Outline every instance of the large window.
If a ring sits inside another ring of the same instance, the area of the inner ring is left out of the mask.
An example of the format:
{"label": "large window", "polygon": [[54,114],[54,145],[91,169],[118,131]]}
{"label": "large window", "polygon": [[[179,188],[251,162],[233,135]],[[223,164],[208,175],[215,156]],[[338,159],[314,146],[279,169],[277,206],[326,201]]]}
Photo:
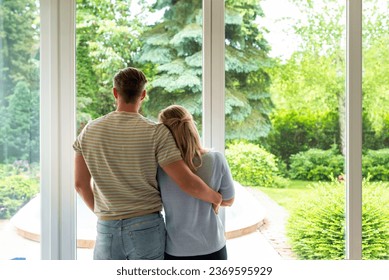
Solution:
{"label": "large window", "polygon": [[[136,1],[123,0],[119,1],[77,1],[76,11],[77,65],[76,77],[77,81],[77,132],[89,121],[115,110],[112,88],[113,77],[118,70],[130,66],[139,68],[144,72],[148,80],[147,89],[148,96],[141,109],[141,114],[155,121],[160,110],[172,104],[179,104],[185,106],[195,117],[201,132],[202,114],[202,4],[201,0],[193,1],[177,1],[173,4],[168,2],[164,3],[155,1]],[[79,198],[78,201],[77,224],[78,248],[78,258],[90,258],[95,238],[95,228],[96,218]]]}
{"label": "large window", "polygon": [[39,202],[40,182],[40,125],[39,121],[40,99],[40,82],[39,65],[40,61],[39,44],[39,8],[35,0],[13,1],[2,0],[0,4],[0,248],[0,259],[40,259],[39,233],[40,229],[40,206]]}
{"label": "large window", "polygon": [[362,259],[389,259],[389,206],[389,194],[388,190],[389,184],[389,114],[387,108],[389,108],[389,81],[388,52],[389,36],[388,1],[364,1],[363,10],[363,47],[362,51],[363,65],[362,88],[363,92],[362,113],[363,126],[362,159],[363,190],[362,199]]}
{"label": "large window", "polygon": [[[252,193],[264,193],[278,203],[287,213],[288,217],[278,235],[285,238],[281,240],[271,240],[275,247],[290,248],[295,259],[344,259],[346,255],[345,226],[345,211],[346,205],[345,190],[346,121],[346,1],[288,1],[263,1],[242,6],[239,2],[226,1],[225,23],[226,43],[226,56],[225,61],[226,85],[226,153],[235,179]],[[284,256],[290,258],[289,253]]]}
{"label": "large window", "polygon": [[[359,251],[363,243],[363,258],[386,258],[385,254],[374,255],[385,250],[387,216],[384,208],[374,208],[370,206],[385,205],[386,187],[387,175],[387,116],[386,111],[388,84],[385,68],[388,27],[387,16],[387,1],[364,0],[363,57],[363,176],[372,182],[364,184],[363,205],[360,199],[360,155],[362,148],[357,141],[362,134],[359,128],[362,105],[358,102],[362,94],[360,38],[361,0],[337,1],[311,1],[312,7],[298,2],[303,18],[294,30],[299,38],[298,44],[286,45],[289,52],[279,59],[271,50],[274,44],[267,36],[265,1],[176,1],[170,6],[171,1],[130,1],[107,1],[96,1],[24,0],[0,0],[0,211],[1,217],[0,234],[7,234],[1,241],[0,259],[18,258],[75,259],[77,240],[87,243],[82,226],[82,216],[76,214],[77,202],[73,185],[73,152],[71,147],[76,133],[87,121],[113,109],[113,100],[110,92],[113,74],[120,68],[130,65],[142,68],[150,79],[148,100],[143,112],[147,117],[156,118],[158,111],[167,105],[177,103],[188,107],[195,115],[207,145],[220,150],[243,143],[255,152],[260,145],[260,155],[276,174],[265,173],[260,177],[273,176],[264,182],[273,182],[262,191],[279,192],[287,188],[272,188],[291,179],[280,176],[292,166],[291,160],[305,162],[314,153],[331,162],[323,167],[338,168],[344,160],[343,172],[316,170],[312,176],[333,176],[329,183],[343,188],[345,195],[339,192],[341,212],[336,217],[339,227],[318,228],[324,231],[344,231],[344,238],[336,246],[335,254],[325,258],[361,258]],[[9,233],[16,231],[11,219],[20,208],[40,192],[41,200],[39,204],[37,223],[41,249],[36,241],[28,241],[37,246],[29,254],[17,250],[27,239],[12,239],[13,246],[2,246],[11,244]],[[296,150],[289,138],[278,134],[281,130],[306,138]],[[359,239],[362,230],[360,209],[363,209],[363,241]],[[88,250],[78,252],[80,258],[91,256]],[[278,138],[279,145],[269,141],[269,137]],[[315,7],[321,11],[316,14],[309,10]],[[381,232],[380,239],[374,237],[375,232]],[[74,99],[77,90],[77,104]],[[300,176],[296,170],[293,176]],[[81,215],[82,207],[77,205]]]}

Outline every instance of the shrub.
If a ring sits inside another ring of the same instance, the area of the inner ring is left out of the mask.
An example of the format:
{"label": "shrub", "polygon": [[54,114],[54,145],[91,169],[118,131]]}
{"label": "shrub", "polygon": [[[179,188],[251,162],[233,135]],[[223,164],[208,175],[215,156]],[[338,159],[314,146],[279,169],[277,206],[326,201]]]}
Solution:
{"label": "shrub", "polygon": [[305,152],[301,152],[297,154],[291,156],[290,161],[290,166],[289,175],[292,179],[296,179],[312,181],[329,181],[341,174],[344,174],[344,157],[338,153],[336,148],[334,145],[333,148],[329,150],[311,149]]}
{"label": "shrub", "polygon": [[36,194],[39,192],[39,185],[37,180],[31,179],[22,175],[15,175],[7,177],[0,179],[0,219],[6,219],[11,217],[23,206]]}
{"label": "shrub", "polygon": [[[294,252],[300,259],[312,260],[325,259],[336,260],[345,258],[345,198],[344,185],[334,181],[330,183],[316,183],[311,186],[315,189],[308,195],[304,196],[291,212],[286,226],[287,234]],[[363,184],[362,221],[362,249],[363,259],[376,260],[389,258],[389,197],[388,188],[381,183],[367,183],[365,180]]]}
{"label": "shrub", "polygon": [[229,145],[226,151],[226,157],[230,167],[233,178],[243,185],[250,186],[273,187],[280,187],[282,179],[278,177],[279,171],[277,165],[276,157],[260,147],[260,146],[250,143],[237,142]]}
{"label": "shrub", "polygon": [[364,177],[369,177],[373,181],[389,181],[389,148],[385,149],[377,150],[368,150],[363,156],[362,166],[363,168],[362,172]]}
{"label": "shrub", "polygon": [[340,144],[339,133],[339,124],[337,112],[318,112],[286,110],[279,110],[271,116],[272,128],[267,138],[261,139],[261,144],[263,144],[266,149],[283,161],[289,166],[289,159],[292,154],[296,154],[302,151],[306,151],[311,148],[324,149],[322,150],[328,149],[334,144]]}
{"label": "shrub", "polygon": [[363,126],[362,141],[363,149],[366,150],[368,149],[375,150],[383,149],[389,147],[389,114],[383,115],[382,123],[382,127],[379,131],[373,128],[371,121],[368,116],[368,114],[364,109],[363,120],[362,124]]}

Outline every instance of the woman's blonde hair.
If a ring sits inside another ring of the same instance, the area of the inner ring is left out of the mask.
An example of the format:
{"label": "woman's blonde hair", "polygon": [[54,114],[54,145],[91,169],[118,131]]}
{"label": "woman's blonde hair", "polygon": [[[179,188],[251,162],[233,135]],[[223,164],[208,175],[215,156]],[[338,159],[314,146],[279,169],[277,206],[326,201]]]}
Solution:
{"label": "woman's blonde hair", "polygon": [[172,105],[162,110],[159,114],[159,121],[166,125],[172,133],[177,145],[181,152],[183,159],[191,170],[194,172],[201,166],[202,162],[201,157],[204,152],[205,154],[205,149],[202,148],[200,139],[199,134],[192,116],[189,111],[185,108],[181,106],[177,105]]}

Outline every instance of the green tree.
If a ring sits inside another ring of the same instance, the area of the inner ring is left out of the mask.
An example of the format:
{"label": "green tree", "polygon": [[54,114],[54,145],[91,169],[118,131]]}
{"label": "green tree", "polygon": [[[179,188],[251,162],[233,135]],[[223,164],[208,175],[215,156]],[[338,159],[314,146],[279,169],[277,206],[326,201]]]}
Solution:
{"label": "green tree", "polygon": [[140,0],[138,7],[140,9],[137,14],[133,13],[135,4],[127,0],[108,1],[110,0],[77,0],[77,12],[76,16],[77,28],[77,47],[76,45],[77,57],[76,65],[77,73],[77,119],[79,128],[89,120],[96,118],[114,110],[114,99],[111,92],[112,86],[112,78],[117,71],[128,66],[139,66],[134,61],[133,57],[141,46],[141,35],[144,28],[143,22],[147,15]]}
{"label": "green tree", "polygon": [[[331,139],[335,139],[334,143],[339,144],[340,151],[345,154],[345,122],[346,118],[345,105],[345,70],[346,30],[345,3],[334,0],[303,1],[291,0],[299,9],[303,17],[294,24],[291,28],[300,43],[299,47],[286,62],[279,61],[278,67],[271,69],[272,86],[271,92],[276,108],[272,116],[272,120],[279,120],[278,114],[287,111],[307,113],[318,123],[322,122],[321,115],[326,114],[338,114],[338,135],[327,135]],[[389,42],[389,21],[387,15],[389,1],[366,0],[364,4],[363,31],[363,91],[364,137],[364,148],[382,148],[377,142],[385,143],[389,137],[384,135],[389,129],[388,118],[388,110],[383,109],[389,107],[389,70],[388,63],[389,51],[386,46]],[[326,148],[318,146],[309,146],[316,148]],[[291,17],[285,20],[291,21]]]}
{"label": "green tree", "polygon": [[[39,18],[39,14],[35,0],[22,0],[18,1],[8,0],[2,0],[0,3],[0,43],[0,67],[0,79],[1,83],[0,92],[0,97],[5,97],[10,95],[14,92],[12,90],[20,80],[24,80],[36,88],[39,83],[39,77],[36,76],[36,64],[34,60],[38,55],[39,49],[39,35],[38,30]],[[4,99],[0,100],[4,103]]]}
{"label": "green tree", "polygon": [[8,117],[6,123],[7,128],[9,156],[12,161],[21,159],[26,160],[30,163],[39,161],[39,91],[30,89],[28,83],[24,81],[20,81],[16,86],[13,94],[8,97],[9,105],[7,109],[7,115]]}
{"label": "green tree", "polygon": [[345,152],[345,47],[341,44],[345,33],[345,13],[344,6],[339,4],[337,0],[307,1],[292,1],[304,16],[292,26],[292,31],[300,43],[299,47],[286,62],[279,61],[278,67],[271,70],[272,84],[271,92],[276,108],[273,119],[277,119],[278,112],[290,111],[305,114],[309,113],[309,118],[318,124],[322,123],[322,116],[337,114],[339,123],[337,135],[327,135],[326,138],[333,139],[335,143],[339,145],[341,151]]}
{"label": "green tree", "polygon": [[[22,98],[26,98],[22,92],[25,88],[27,96],[33,93],[39,97],[39,14],[36,0],[22,0],[18,1],[8,0],[0,0],[0,111],[0,130],[1,134],[0,139],[0,161],[3,162],[13,158],[19,158],[22,154],[12,145],[19,141],[25,141],[17,138],[21,136],[11,126],[15,125],[14,121],[11,117],[13,106],[11,103],[14,99],[13,95],[18,94],[22,95]],[[36,146],[28,148],[25,144],[24,149],[35,149]],[[39,131],[39,127],[35,127],[35,131]],[[33,156],[27,158],[31,159],[37,157]],[[39,108],[39,103],[34,106]],[[39,149],[34,151],[39,152]],[[39,123],[39,116],[37,120]]]}
{"label": "green tree", "polygon": [[[147,113],[151,116],[156,116],[161,109],[172,104],[181,104],[189,109],[199,124],[201,123],[202,105],[202,13],[201,0],[158,0],[152,8],[157,11],[164,11],[163,18],[155,23],[143,36],[144,44],[138,59],[138,63],[151,63],[156,75],[152,77],[151,86],[149,90],[149,100],[144,106]],[[267,69],[270,65],[271,61],[268,56],[269,46],[263,36],[265,30],[258,27],[257,20],[264,16],[258,1],[250,0],[227,0],[225,17],[226,57],[226,138],[230,139],[243,138],[253,140],[266,135],[270,129],[268,116],[272,107],[270,96],[268,92],[269,80]]]}
{"label": "green tree", "polygon": [[389,110],[386,109],[389,108],[389,51],[388,47],[389,41],[389,19],[387,13],[389,6],[389,1],[375,1],[364,2],[363,32],[363,96],[364,134],[372,136],[385,146],[377,146],[365,136],[364,140],[365,148],[375,149],[379,148],[388,147],[389,139]]}

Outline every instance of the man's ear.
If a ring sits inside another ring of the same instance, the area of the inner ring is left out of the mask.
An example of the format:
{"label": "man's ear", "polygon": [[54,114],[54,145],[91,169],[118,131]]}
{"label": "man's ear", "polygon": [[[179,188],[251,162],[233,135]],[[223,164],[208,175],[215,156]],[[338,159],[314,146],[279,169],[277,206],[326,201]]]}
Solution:
{"label": "man's ear", "polygon": [[147,93],[145,89],[142,91],[141,98],[141,100],[144,100],[145,96],[146,98]]}
{"label": "man's ear", "polygon": [[114,94],[115,99],[118,99],[118,93],[116,88],[112,88],[114,89],[112,90],[113,92],[113,96]]}

